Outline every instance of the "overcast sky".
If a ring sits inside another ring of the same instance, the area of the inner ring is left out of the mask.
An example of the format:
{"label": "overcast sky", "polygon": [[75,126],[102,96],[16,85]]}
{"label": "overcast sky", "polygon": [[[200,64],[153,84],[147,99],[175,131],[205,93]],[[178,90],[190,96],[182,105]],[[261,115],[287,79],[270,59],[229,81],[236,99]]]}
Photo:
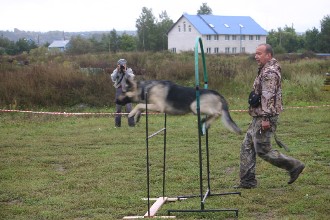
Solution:
{"label": "overcast sky", "polygon": [[129,30],[136,30],[135,24],[142,12],[142,8],[145,7],[152,10],[154,16],[158,19],[162,11],[166,11],[169,16],[175,23],[183,13],[193,14],[197,14],[197,11],[204,2],[212,9],[214,15],[247,16],[251,17],[267,31],[281,27],[289,26],[293,26],[297,32],[304,32],[315,27],[320,30],[320,22],[325,16],[330,15],[330,0],[269,0],[267,1],[257,0],[151,0],[0,0],[0,30],[7,30],[12,31],[16,28],[26,31],[39,31],[43,32],[59,30],[68,32],[87,31],[110,31],[114,29],[118,31]]}

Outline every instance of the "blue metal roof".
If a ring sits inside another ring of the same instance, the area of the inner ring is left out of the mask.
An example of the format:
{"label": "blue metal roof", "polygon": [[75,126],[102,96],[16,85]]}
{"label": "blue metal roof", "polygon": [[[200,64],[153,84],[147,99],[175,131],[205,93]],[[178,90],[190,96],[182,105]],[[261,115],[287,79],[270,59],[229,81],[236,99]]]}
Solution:
{"label": "blue metal roof", "polygon": [[182,14],[196,29],[199,32],[203,35],[221,34],[240,35],[238,34],[255,35],[268,35],[268,32],[264,29],[249,16],[228,16],[206,15],[194,15]]}

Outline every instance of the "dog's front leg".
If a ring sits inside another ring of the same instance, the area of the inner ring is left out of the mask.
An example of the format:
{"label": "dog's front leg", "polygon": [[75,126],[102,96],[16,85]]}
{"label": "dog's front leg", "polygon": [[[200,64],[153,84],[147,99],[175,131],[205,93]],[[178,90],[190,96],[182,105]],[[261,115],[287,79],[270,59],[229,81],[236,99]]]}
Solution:
{"label": "dog's front leg", "polygon": [[[146,110],[146,105],[141,103],[140,103],[138,104],[137,104],[133,110],[129,113],[128,117],[134,117],[135,122],[137,123],[140,119],[141,113]],[[153,111],[160,112],[164,112],[157,106],[159,105],[153,104],[147,104],[147,106],[148,110]]]}
{"label": "dog's front leg", "polygon": [[142,111],[145,110],[145,104],[140,103],[136,105],[133,110],[129,113],[128,117],[130,118],[133,117],[138,114],[141,114]]}

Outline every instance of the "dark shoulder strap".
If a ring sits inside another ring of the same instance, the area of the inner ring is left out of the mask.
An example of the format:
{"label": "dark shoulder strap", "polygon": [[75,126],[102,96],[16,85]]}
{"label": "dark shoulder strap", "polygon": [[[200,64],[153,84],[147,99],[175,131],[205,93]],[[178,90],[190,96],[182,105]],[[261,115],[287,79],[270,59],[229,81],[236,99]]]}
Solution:
{"label": "dark shoulder strap", "polygon": [[125,74],[123,74],[117,84],[119,85],[121,82]]}

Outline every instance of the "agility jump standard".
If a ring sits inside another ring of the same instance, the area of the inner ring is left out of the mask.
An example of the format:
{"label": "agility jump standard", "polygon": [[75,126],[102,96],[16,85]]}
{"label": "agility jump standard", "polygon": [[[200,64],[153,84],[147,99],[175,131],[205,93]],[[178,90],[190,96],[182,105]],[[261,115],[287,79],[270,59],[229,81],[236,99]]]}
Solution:
{"label": "agility jump standard", "polygon": [[[122,219],[128,219],[149,218],[175,218],[175,216],[156,216],[157,211],[159,210],[161,206],[167,202],[171,202],[176,201],[181,199],[177,198],[171,198],[165,197],[165,182],[166,176],[165,178],[166,166],[166,122],[167,122],[166,118],[167,118],[165,113],[164,116],[164,127],[154,133],[150,135],[149,136],[148,119],[148,95],[147,91],[145,94],[146,106],[145,114],[146,118],[146,155],[147,187],[147,198],[143,200],[147,200],[148,207],[147,211],[144,216],[127,216]],[[163,161],[163,168],[162,175],[163,173],[162,197],[156,198],[150,198],[150,171],[149,166],[150,168],[149,155],[149,139],[163,132],[164,136],[164,140]],[[151,206],[150,200],[156,200],[156,202]]]}
{"label": "agility jump standard", "polygon": [[[127,216],[122,219],[155,218],[175,218],[175,216],[169,215],[174,212],[213,212],[232,211],[236,213],[236,217],[238,217],[238,209],[205,209],[205,202],[208,196],[215,196],[236,194],[241,195],[241,192],[232,192],[212,194],[211,192],[210,177],[209,149],[208,146],[208,131],[205,127],[205,124],[201,124],[200,105],[199,75],[198,68],[198,43],[200,44],[201,52],[203,60],[204,80],[204,88],[207,89],[208,87],[208,80],[202,40],[199,36],[196,40],[195,51],[195,68],[196,90],[197,109],[198,125],[199,161],[200,195],[179,196],[172,198],[165,197],[165,187],[166,155],[166,114],[164,114],[164,126],[165,127],[150,135],[149,136],[148,121],[148,92],[145,93],[146,107],[145,113],[146,119],[146,156],[147,178],[147,196],[146,200],[148,201],[148,210],[144,216]],[[150,191],[149,148],[149,139],[162,132],[164,132],[164,140],[163,163],[163,188],[162,197],[156,198],[150,198]],[[156,216],[156,212],[160,209],[161,206],[167,202],[170,202],[188,199],[189,198],[200,197],[200,209],[178,210],[168,210],[168,216]],[[202,151],[201,136],[205,135],[207,176],[207,190],[205,194],[203,194],[203,160]],[[151,207],[150,205],[150,200],[157,200]]]}
{"label": "agility jump standard", "polygon": [[[208,136],[208,129],[205,128],[205,123],[203,124],[201,123],[200,106],[200,94],[199,79],[198,56],[199,58],[198,51],[198,42],[200,46],[203,64],[204,78],[204,89],[208,89],[208,79],[205,60],[203,46],[201,37],[197,37],[195,45],[195,78],[197,107],[198,131],[199,151],[199,155],[200,189],[200,195],[179,196],[176,198],[181,199],[196,197],[200,197],[200,209],[180,210],[168,210],[168,215],[174,212],[213,212],[232,211],[236,213],[236,217],[238,217],[238,209],[205,209],[205,202],[208,196],[215,196],[236,194],[241,195],[241,192],[232,192],[212,194],[211,192],[210,177],[210,164],[209,159]],[[207,180],[207,189],[205,194],[203,194],[203,162],[201,138],[205,134],[206,158]]]}

